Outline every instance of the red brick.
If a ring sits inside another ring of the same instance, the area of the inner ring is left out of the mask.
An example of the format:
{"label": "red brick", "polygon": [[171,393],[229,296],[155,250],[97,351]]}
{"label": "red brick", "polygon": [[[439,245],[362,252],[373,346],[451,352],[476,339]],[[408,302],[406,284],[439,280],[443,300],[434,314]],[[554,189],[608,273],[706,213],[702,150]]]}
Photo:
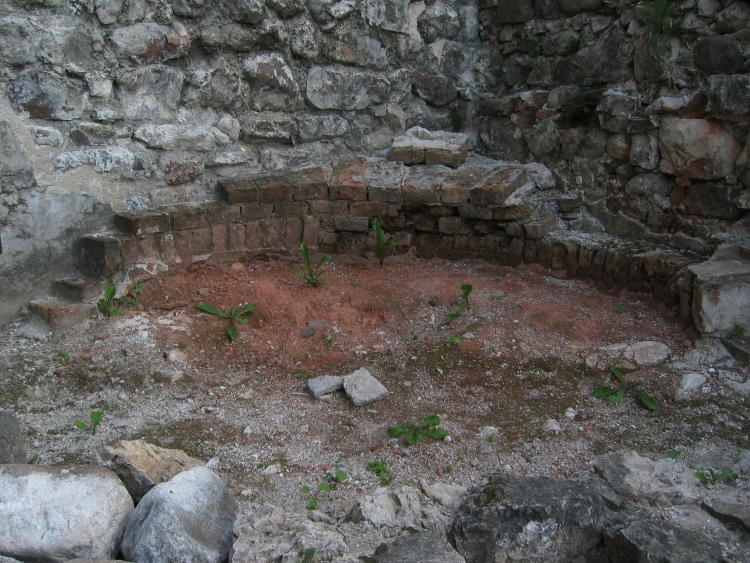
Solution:
{"label": "red brick", "polygon": [[284,245],[284,232],[286,221],[283,219],[267,219],[260,222],[263,245],[264,249],[283,249]]}
{"label": "red brick", "polygon": [[345,201],[314,200],[308,202],[311,213],[316,214],[331,213],[340,214],[345,212],[349,204]]}
{"label": "red brick", "polygon": [[293,191],[292,193],[294,201],[304,201],[312,199],[321,199],[328,198],[328,184],[325,171],[322,167],[310,167],[289,173],[289,179],[293,186]]}
{"label": "red brick", "polygon": [[96,307],[91,304],[74,303],[56,299],[47,298],[33,301],[29,303],[29,307],[30,311],[43,319],[49,324],[52,329],[70,328],[79,324],[86,320],[94,317],[96,312]]}
{"label": "red brick", "polygon": [[255,202],[259,201],[260,188],[255,177],[249,177],[247,178],[237,178],[223,179],[218,182],[218,188],[228,203]]}
{"label": "red brick", "polygon": [[349,206],[349,214],[353,217],[381,217],[387,214],[387,204],[382,202],[352,202]]}
{"label": "red brick", "polygon": [[308,211],[308,205],[304,202],[282,202],[274,204],[274,215],[281,217],[299,217],[307,215]]}
{"label": "red brick", "polygon": [[285,247],[289,250],[296,249],[302,241],[303,233],[303,224],[302,220],[296,217],[291,217],[287,219],[284,231],[284,239]]}
{"label": "red brick", "polygon": [[246,248],[246,228],[244,224],[239,223],[237,224],[232,224],[228,225],[229,246],[228,247],[229,250],[240,250]]}
{"label": "red brick", "polygon": [[365,232],[369,231],[369,220],[365,217],[349,217],[342,216],[334,218],[334,226],[336,231]]}
{"label": "red brick", "polygon": [[136,235],[148,233],[164,232],[170,230],[170,216],[162,211],[156,210],[144,210],[142,211],[128,212],[118,213],[115,217],[115,224],[117,228],[122,230],[131,235]]}
{"label": "red brick", "polygon": [[200,228],[208,225],[205,209],[202,204],[181,204],[164,208],[164,211],[168,213],[171,217],[172,227],[175,230],[180,230]]}
{"label": "red brick", "polygon": [[214,252],[224,252],[229,250],[229,237],[227,225],[222,224],[211,227],[212,231],[213,249]]}
{"label": "red brick", "polygon": [[331,181],[329,185],[329,196],[331,200],[348,200],[352,201],[361,200],[365,200],[367,196],[366,184],[364,178],[367,165],[367,160],[362,157],[354,157],[341,159],[333,165],[333,171]]}
{"label": "red brick", "polygon": [[273,205],[266,203],[246,203],[241,206],[240,213],[241,220],[263,219],[273,217]]}
{"label": "red brick", "polygon": [[92,234],[83,236],[80,242],[81,248],[81,257],[80,266],[83,273],[92,277],[105,277],[113,274],[121,269],[122,261],[122,243],[120,239],[112,235],[100,234]]}
{"label": "red brick", "polygon": [[320,240],[320,223],[318,219],[309,215],[304,221],[303,240],[309,247],[317,247]]}
{"label": "red brick", "polygon": [[262,230],[259,221],[251,221],[246,224],[246,245],[249,250],[258,250],[263,248]]}

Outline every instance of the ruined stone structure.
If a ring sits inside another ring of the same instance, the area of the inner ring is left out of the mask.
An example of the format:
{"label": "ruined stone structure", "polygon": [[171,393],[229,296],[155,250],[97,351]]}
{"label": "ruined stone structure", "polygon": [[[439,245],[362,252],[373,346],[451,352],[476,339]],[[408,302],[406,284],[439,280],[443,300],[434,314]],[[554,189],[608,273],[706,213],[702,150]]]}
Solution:
{"label": "ruined stone structure", "polygon": [[[413,247],[418,255],[484,259],[512,265],[530,261],[611,286],[646,292],[706,333],[717,334],[737,324],[750,325],[750,268],[747,261],[750,197],[750,8],[746,2],[725,0],[447,0],[443,1],[353,0],[11,0],[0,5],[0,237],[1,323],[13,317],[27,300],[50,292],[53,280],[82,273],[98,276],[124,272],[136,265],[150,269],[269,250],[293,250],[301,241],[325,251],[360,252],[368,248],[371,218],[380,217],[403,251]],[[420,160],[408,143],[392,141],[413,127],[464,133],[470,155],[448,151],[451,157]]]}

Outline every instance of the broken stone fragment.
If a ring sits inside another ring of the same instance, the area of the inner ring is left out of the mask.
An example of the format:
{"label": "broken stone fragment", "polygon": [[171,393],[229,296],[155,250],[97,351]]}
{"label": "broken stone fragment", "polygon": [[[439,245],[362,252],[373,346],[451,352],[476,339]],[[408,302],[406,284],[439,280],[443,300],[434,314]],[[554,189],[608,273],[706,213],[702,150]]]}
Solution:
{"label": "broken stone fragment", "polygon": [[343,386],[346,393],[349,398],[355,406],[363,406],[382,399],[388,395],[388,390],[364,368],[360,369],[344,377]]}
{"label": "broken stone fragment", "polygon": [[333,392],[343,389],[344,385],[344,378],[340,376],[335,376],[323,375],[307,381],[307,391],[316,398],[316,399]]}

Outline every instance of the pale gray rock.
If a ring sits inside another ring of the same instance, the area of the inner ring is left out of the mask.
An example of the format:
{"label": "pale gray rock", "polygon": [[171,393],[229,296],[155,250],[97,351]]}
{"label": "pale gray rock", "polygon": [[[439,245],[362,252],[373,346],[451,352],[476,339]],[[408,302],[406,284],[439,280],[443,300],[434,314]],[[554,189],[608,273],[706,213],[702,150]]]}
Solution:
{"label": "pale gray rock", "polygon": [[365,368],[361,368],[356,371],[344,377],[343,382],[344,391],[355,406],[363,406],[385,398],[388,394],[388,390]]}
{"label": "pale gray rock", "polygon": [[301,13],[305,10],[305,0],[266,0],[266,5],[277,13],[281,18],[288,19],[293,17]]}
{"label": "pale gray rock", "polygon": [[108,35],[114,46],[115,54],[119,57],[141,57],[148,59],[158,58],[165,47],[167,34],[171,31],[171,28],[155,23],[138,23],[131,25],[114,29]]}
{"label": "pale gray rock", "polygon": [[370,26],[378,27],[384,30],[400,33],[409,34],[409,0],[365,0],[363,11],[365,19]]}
{"label": "pale gray rock", "polygon": [[13,106],[18,111],[28,111],[31,118],[70,121],[81,117],[83,108],[83,86],[77,81],[67,79],[54,73],[39,70],[35,70],[29,73],[21,75],[9,84],[7,92],[8,98]]}
{"label": "pale gray rock", "polygon": [[419,32],[426,43],[431,43],[440,38],[451,39],[455,38],[458,34],[460,30],[460,21],[459,14],[450,5],[440,2],[438,2],[426,8],[418,18],[417,25]]}
{"label": "pale gray rock", "polygon": [[[428,484],[423,480],[420,485],[425,494],[431,499],[448,508],[452,508],[458,506],[468,493],[468,488],[460,485],[442,483]],[[497,433],[497,429],[495,429],[495,436]]]}
{"label": "pale gray rock", "polygon": [[738,141],[718,123],[700,119],[683,119],[669,116],[662,119],[660,134],[660,149],[662,158],[659,169],[665,173],[699,179],[718,179],[724,177],[731,172],[742,148]]}
{"label": "pale gray rock", "polygon": [[252,108],[259,111],[266,110],[280,110],[289,109],[294,106],[299,89],[294,77],[292,70],[281,55],[276,53],[254,55],[245,59],[243,65],[245,75],[250,85],[250,103]]}
{"label": "pale gray rock", "polygon": [[382,527],[406,529],[432,529],[436,532],[440,525],[440,518],[434,510],[422,503],[419,492],[414,487],[404,486],[397,492],[392,492],[385,488],[378,488],[372,494],[360,499],[352,509],[347,518],[353,523],[367,522],[377,527]]}
{"label": "pale gray rock", "polygon": [[455,100],[458,96],[458,91],[454,82],[451,78],[447,76],[429,73],[420,73],[415,76],[413,82],[413,90],[415,94],[424,100],[429,104],[436,107],[442,107],[446,106]]}
{"label": "pale gray rock", "polygon": [[373,558],[376,563],[465,563],[465,559],[438,533],[429,531],[423,531],[416,534],[412,534],[400,537],[390,543],[383,552],[379,550]]}
{"label": "pale gray rock", "polygon": [[653,341],[642,341],[627,346],[624,351],[623,357],[628,360],[639,366],[648,366],[662,364],[670,357],[671,353],[670,348],[662,343]]}
{"label": "pale gray rock", "polygon": [[6,409],[0,408],[0,464],[21,464],[26,463],[27,459],[19,422],[14,412]]}
{"label": "pale gray rock", "polygon": [[371,72],[350,70],[343,68],[315,66],[309,71],[307,79],[306,94],[309,102],[317,109],[360,110],[385,102],[389,92],[389,82],[386,77]]}
{"label": "pale gray rock", "polygon": [[234,0],[229,4],[230,8],[230,12],[234,20],[241,23],[252,24],[258,24],[263,20],[264,12],[264,0]]}
{"label": "pale gray rock", "polygon": [[297,126],[299,138],[302,142],[308,142],[322,139],[339,137],[345,134],[349,129],[349,123],[345,118],[334,115],[325,115],[321,116],[315,115],[310,115],[297,118]]}
{"label": "pale gray rock", "polygon": [[750,76],[743,74],[733,74],[731,75],[714,75],[709,77],[708,100],[707,110],[716,118],[742,122],[750,116]]}
{"label": "pale gray rock", "polygon": [[213,58],[194,61],[187,70],[185,79],[187,86],[180,102],[190,106],[197,105],[207,106],[217,110],[231,109],[238,100],[245,95],[247,86],[242,79],[242,74],[223,56],[218,56]]}
{"label": "pale gray rock", "polygon": [[322,40],[316,27],[306,19],[297,19],[294,26],[293,24],[290,45],[292,53],[299,57],[307,59],[313,59],[318,56]]}
{"label": "pale gray rock", "polygon": [[702,497],[699,481],[693,477],[694,470],[668,459],[653,460],[641,456],[636,452],[631,450],[611,453],[600,458],[595,467],[596,471],[617,493],[637,501],[646,501],[668,506],[673,505],[697,503]]}
{"label": "pale gray rock", "polygon": [[291,144],[296,135],[296,123],[292,115],[286,113],[265,111],[266,112],[248,112],[240,117],[241,129],[240,137],[243,140],[251,142],[259,140],[274,141]]}
{"label": "pale gray rock", "polygon": [[224,133],[233,141],[237,141],[239,138],[241,127],[239,121],[234,117],[230,115],[223,115],[218,121],[216,125],[217,128]]}
{"label": "pale gray rock", "polygon": [[135,162],[135,155],[127,149],[115,146],[111,147],[96,149],[90,149],[78,151],[61,153],[55,158],[54,163],[55,168],[62,171],[66,171],[84,165],[92,165],[97,171],[104,172],[115,172],[126,173],[132,170]]}
{"label": "pale gray rock", "polygon": [[124,116],[130,119],[144,119],[167,120],[171,118],[179,105],[184,78],[183,71],[173,67],[164,65],[151,65],[131,70],[126,70],[119,73],[115,78],[120,90]]}
{"label": "pale gray rock", "polygon": [[95,0],[95,8],[97,16],[100,22],[105,25],[110,25],[116,23],[119,16],[123,8],[124,0]]}
{"label": "pale gray rock", "polygon": [[203,152],[210,152],[216,148],[216,141],[211,131],[211,126],[196,124],[182,124],[178,125],[168,124],[159,125],[148,124],[135,129],[134,137],[143,141],[150,147],[158,149]]}
{"label": "pale gray rock", "polygon": [[69,466],[51,467],[32,465],[0,465],[0,519],[4,523],[0,528],[0,553],[23,560],[61,562],[78,557],[88,558],[115,559],[123,532],[133,508],[133,501],[125,488],[114,473],[105,468],[90,466],[73,467]]}
{"label": "pale gray rock", "polygon": [[630,162],[634,165],[647,170],[656,170],[659,164],[659,138],[653,135],[643,134],[636,134],[631,138],[630,157]]}
{"label": "pale gray rock", "polygon": [[37,126],[33,125],[29,125],[28,130],[33,137],[36,144],[42,146],[49,146],[58,147],[63,145],[64,139],[62,132],[57,129],[50,127]]}
{"label": "pale gray rock", "polygon": [[156,485],[141,500],[128,522],[123,538],[121,548],[126,559],[147,563],[188,560],[198,563],[220,563],[227,559],[232,543],[232,527],[238,512],[237,502],[216,474],[204,467],[196,467],[177,475],[167,482]]}
{"label": "pale gray rock", "polygon": [[340,390],[344,388],[344,378],[340,376],[332,376],[324,375],[308,380],[306,387],[308,391],[313,397],[318,398],[324,395]]}
{"label": "pale gray rock", "polygon": [[356,31],[354,31],[333,37],[328,50],[328,56],[333,60],[340,63],[351,64],[362,67],[385,68],[388,64],[388,58],[386,50],[378,39],[372,36]]}
{"label": "pale gray rock", "polygon": [[235,538],[230,555],[230,563],[269,563],[277,561],[286,561],[295,562],[301,560],[306,549],[315,548],[316,558],[329,561],[350,551],[344,537],[335,527],[322,522],[314,522],[302,514],[286,515],[282,510],[272,505],[265,504],[253,508],[243,521],[235,526],[234,533]]}
{"label": "pale gray rock", "polygon": [[105,446],[99,454],[103,464],[114,471],[124,484],[136,503],[156,484],[166,482],[179,473],[205,464],[201,461],[190,457],[181,450],[163,448],[140,440],[128,441],[122,440],[111,446]]}

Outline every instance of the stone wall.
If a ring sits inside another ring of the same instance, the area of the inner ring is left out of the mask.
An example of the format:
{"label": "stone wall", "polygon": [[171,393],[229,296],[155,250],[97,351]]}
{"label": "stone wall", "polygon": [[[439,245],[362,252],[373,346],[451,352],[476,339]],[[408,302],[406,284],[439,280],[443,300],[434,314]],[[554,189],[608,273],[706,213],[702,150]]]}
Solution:
{"label": "stone wall", "polygon": [[[31,291],[45,291],[36,274],[71,269],[79,233],[109,225],[116,213],[219,200],[222,180],[333,162],[342,156],[387,156],[392,138],[416,124],[431,130],[461,130],[469,136],[471,149],[494,159],[542,162],[553,172],[560,202],[548,200],[529,219],[554,214],[562,231],[603,232],[708,256],[720,242],[748,236],[750,153],[747,143],[750,114],[748,3],[723,0],[643,0],[455,0],[420,2],[405,0],[11,0],[0,5],[0,125],[7,156],[0,169],[0,276],[19,285],[0,313],[3,323]],[[322,248],[344,247],[326,241],[324,228],[318,241]]]}

